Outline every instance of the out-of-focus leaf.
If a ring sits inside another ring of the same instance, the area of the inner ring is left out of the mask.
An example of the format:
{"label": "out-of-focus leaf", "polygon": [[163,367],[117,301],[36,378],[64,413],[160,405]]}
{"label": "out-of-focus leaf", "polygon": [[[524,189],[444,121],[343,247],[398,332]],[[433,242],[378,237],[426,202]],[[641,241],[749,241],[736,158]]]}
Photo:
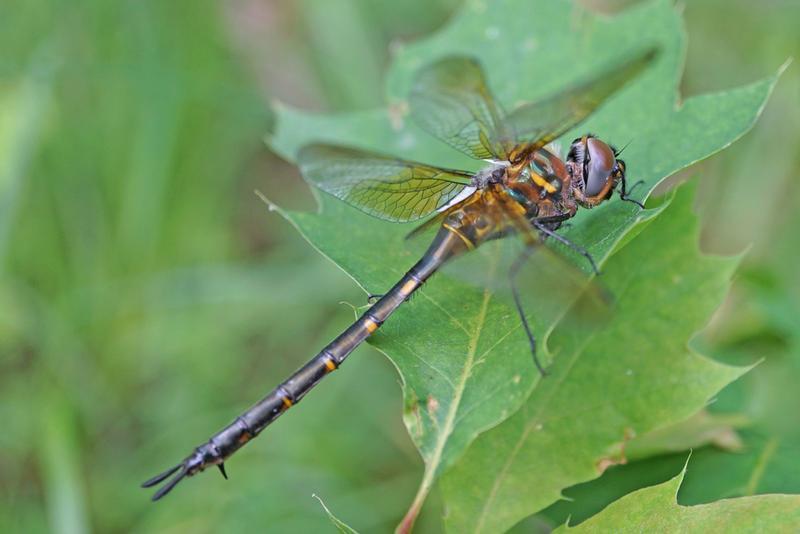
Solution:
{"label": "out-of-focus leaf", "polygon": [[633,439],[626,447],[626,455],[629,460],[644,458],[661,454],[683,451],[708,445],[712,445],[727,451],[739,451],[742,447],[742,442],[735,429],[748,425],[749,419],[743,415],[737,414],[726,415],[710,413],[706,410],[702,410],[684,421],[668,426],[656,429],[644,435]]}
{"label": "out-of-focus leaf", "polygon": [[572,528],[565,526],[554,531],[559,533],[568,532],[620,532],[720,532],[754,533],[771,532],[795,532],[800,520],[800,495],[768,495],[730,499],[704,505],[682,506],[677,504],[677,494],[685,474],[685,468],[682,473],[665,483],[637,491],[612,504],[596,516]]}
{"label": "out-of-focus leaf", "polygon": [[330,2],[326,0],[301,0],[299,12],[303,19],[312,50],[312,59],[316,64],[315,72],[330,102],[340,108],[359,109],[374,107],[380,98],[380,81],[382,62],[384,52],[378,45],[377,33],[366,17],[360,2],[349,0]]}
{"label": "out-of-focus leaf", "polygon": [[[388,76],[389,109],[327,116],[309,114],[281,106],[276,109],[276,128],[267,139],[272,148],[290,160],[303,145],[319,140],[355,146],[415,160],[471,170],[478,165],[420,131],[407,120],[405,99],[411,78],[420,66],[452,53],[475,55],[481,62],[499,101],[506,107],[555,92],[593,73],[598,66],[656,42],[662,51],[654,66],[612,98],[580,128],[621,144],[632,141],[625,154],[631,180],[645,180],[646,186],[639,191],[651,191],[664,177],[727,146],[753,125],[775,81],[775,76],[739,89],[692,98],[680,105],[676,90],[684,49],[680,20],[670,1],[654,1],[613,18],[596,17],[565,1],[551,0],[534,3],[506,0],[489,5],[471,1],[443,30],[428,39],[401,49]],[[406,423],[427,464],[423,487],[458,459],[476,435],[513,415],[538,382],[521,331],[510,307],[492,294],[440,278],[427,285],[416,298],[387,323],[373,341],[397,364],[404,381]],[[380,293],[392,285],[412,263],[421,250],[401,242],[409,228],[370,219],[323,195],[320,215],[286,214],[310,241],[372,293]],[[601,208],[580,214],[565,235],[584,246],[602,263],[640,219],[636,207],[614,200]],[[545,340],[558,317],[529,310],[545,361],[553,360]],[[685,418],[701,406],[696,398],[691,408],[662,409],[654,425]],[[563,479],[541,506],[557,498],[559,489],[590,476]],[[700,398],[706,398],[729,378],[709,383]],[[651,317],[666,312],[647,310]],[[625,268],[638,270],[635,261]]]}

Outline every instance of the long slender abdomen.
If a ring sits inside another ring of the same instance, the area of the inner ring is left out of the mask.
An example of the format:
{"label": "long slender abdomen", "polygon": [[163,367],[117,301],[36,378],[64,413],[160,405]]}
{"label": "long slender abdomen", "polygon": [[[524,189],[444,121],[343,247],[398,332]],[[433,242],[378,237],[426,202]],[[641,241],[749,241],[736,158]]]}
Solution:
{"label": "long slender abdomen", "polygon": [[[382,297],[341,334],[329,344],[316,356],[260,402],[254,406],[238,419],[248,427],[238,430],[252,436],[257,434],[286,410],[301,400],[325,375],[338,368],[350,354],[357,347],[380,327],[399,306],[404,302],[446,261],[453,256],[469,249],[464,236],[448,228],[442,228],[424,256]],[[236,447],[226,452],[226,457],[239,447]],[[237,426],[235,421],[231,426]]]}
{"label": "long slender abdomen", "polygon": [[471,243],[464,235],[448,226],[441,228],[426,254],[388,292],[324,349],[270,393],[199,447],[180,464],[143,483],[144,488],[154,486],[171,477],[153,496],[153,501],[161,498],[185,477],[194,475],[211,465],[218,465],[224,475],[223,461],[230,456],[286,411],[301,400],[325,375],[337,369],[352,351],[380,327],[382,323],[448,259],[471,248]]}

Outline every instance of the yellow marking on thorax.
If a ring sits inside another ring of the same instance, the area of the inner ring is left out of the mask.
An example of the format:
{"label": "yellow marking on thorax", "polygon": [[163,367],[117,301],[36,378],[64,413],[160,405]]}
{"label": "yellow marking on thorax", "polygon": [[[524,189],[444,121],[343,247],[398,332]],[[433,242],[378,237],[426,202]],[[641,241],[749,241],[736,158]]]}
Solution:
{"label": "yellow marking on thorax", "polygon": [[286,409],[290,408],[293,404],[291,400],[288,396],[284,396],[282,399],[284,407]]}
{"label": "yellow marking on thorax", "polygon": [[475,246],[469,239],[460,232],[448,224],[444,223],[443,222],[442,226],[455,234],[463,241],[469,250],[474,250]]}
{"label": "yellow marking on thorax", "polygon": [[538,174],[534,172],[531,172],[531,178],[535,184],[542,188],[544,188],[548,193],[552,193],[556,192],[556,188],[553,185]]}

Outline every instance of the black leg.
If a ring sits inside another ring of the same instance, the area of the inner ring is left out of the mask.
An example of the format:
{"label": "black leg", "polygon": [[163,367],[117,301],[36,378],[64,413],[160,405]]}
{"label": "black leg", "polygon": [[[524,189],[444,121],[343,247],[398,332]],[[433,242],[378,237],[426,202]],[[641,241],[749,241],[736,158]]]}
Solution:
{"label": "black leg", "polygon": [[563,222],[571,218],[572,216],[568,214],[563,214],[559,215],[550,216],[542,217],[538,217],[530,219],[531,224],[536,223],[550,227],[551,225],[555,225],[555,228],[561,227]]}
{"label": "black leg", "polygon": [[637,205],[644,210],[645,207],[643,203],[634,199],[629,196],[638,186],[643,184],[645,182],[641,179],[631,186],[630,190],[626,190],[626,180],[623,175],[621,182],[621,186],[620,197],[623,201],[631,202]]}
{"label": "black leg", "polygon": [[536,341],[526,317],[524,311],[518,289],[516,283],[516,278],[520,269],[527,260],[532,252],[535,245],[530,245],[523,250],[512,265],[509,271],[510,284],[516,308],[529,342],[530,348],[534,362],[538,370],[543,377],[548,374],[541,364],[536,353]]}
{"label": "black leg", "polygon": [[587,259],[593,271],[597,275],[601,274],[592,256],[586,249],[566,238],[558,234],[546,226],[542,224],[536,219],[531,221],[535,228],[545,235],[552,238],[570,248]]}
{"label": "black leg", "polygon": [[[384,294],[373,294],[369,293],[367,298],[367,302],[370,306],[371,305],[375,303],[384,296],[386,295]],[[411,301],[416,295],[416,292],[408,296],[405,300],[407,302]]]}

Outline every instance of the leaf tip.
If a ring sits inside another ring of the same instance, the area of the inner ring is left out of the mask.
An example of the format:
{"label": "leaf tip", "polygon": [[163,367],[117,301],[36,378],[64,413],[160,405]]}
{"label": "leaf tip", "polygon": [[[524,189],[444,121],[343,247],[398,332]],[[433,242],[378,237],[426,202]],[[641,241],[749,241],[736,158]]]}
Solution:
{"label": "leaf tip", "polygon": [[674,487],[675,502],[677,502],[678,494],[680,488],[683,483],[688,467],[689,462],[693,453],[693,449],[690,449],[688,453],[687,457],[681,470],[670,482],[670,484],[674,483],[675,489]]}
{"label": "leaf tip", "polygon": [[255,195],[259,197],[261,201],[267,205],[267,209],[271,212],[277,212],[284,216],[284,210],[273,202],[265,195],[260,191],[256,189],[254,191]]}

